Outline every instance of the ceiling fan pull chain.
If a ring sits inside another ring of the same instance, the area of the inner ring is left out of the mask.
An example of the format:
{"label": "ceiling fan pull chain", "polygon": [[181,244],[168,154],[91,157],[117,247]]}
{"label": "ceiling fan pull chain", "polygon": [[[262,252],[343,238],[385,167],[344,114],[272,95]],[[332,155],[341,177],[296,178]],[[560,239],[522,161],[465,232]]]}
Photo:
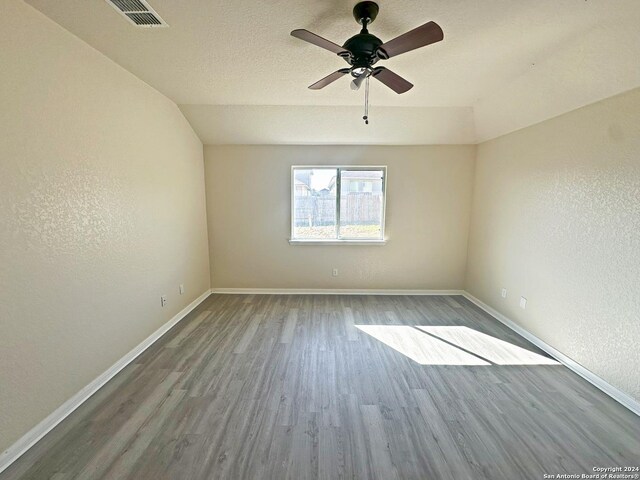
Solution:
{"label": "ceiling fan pull chain", "polygon": [[364,122],[368,125],[369,124],[368,117],[369,97],[369,82],[370,76],[366,76],[365,95],[365,113],[363,117]]}

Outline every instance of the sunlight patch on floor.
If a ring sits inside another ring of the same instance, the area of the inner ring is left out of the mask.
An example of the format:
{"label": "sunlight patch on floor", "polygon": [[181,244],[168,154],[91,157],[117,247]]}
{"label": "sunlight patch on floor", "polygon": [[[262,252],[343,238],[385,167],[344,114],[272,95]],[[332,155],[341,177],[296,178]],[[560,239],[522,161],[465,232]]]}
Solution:
{"label": "sunlight patch on floor", "polygon": [[417,328],[456,346],[498,365],[556,365],[559,363],[551,358],[544,356],[478,331],[464,326],[418,326]]}
{"label": "sunlight patch on floor", "polygon": [[415,327],[400,325],[355,325],[357,328],[422,365],[491,365],[488,362],[444,342],[419,331]]}
{"label": "sunlight patch on floor", "polygon": [[424,326],[390,325],[354,325],[360,330],[411,359],[421,365],[457,365],[476,366],[499,365],[560,365],[557,361],[470,328],[463,326]]}

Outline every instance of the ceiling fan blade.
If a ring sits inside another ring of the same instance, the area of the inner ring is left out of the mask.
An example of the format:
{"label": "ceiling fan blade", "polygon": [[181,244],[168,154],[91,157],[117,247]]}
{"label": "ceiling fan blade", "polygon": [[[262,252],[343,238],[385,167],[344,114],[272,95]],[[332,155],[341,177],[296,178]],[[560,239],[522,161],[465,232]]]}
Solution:
{"label": "ceiling fan blade", "polygon": [[400,76],[388,69],[384,67],[378,67],[373,70],[372,76],[399,94],[404,93],[412,88],[414,84],[412,84]]}
{"label": "ceiling fan blade", "polygon": [[337,80],[346,74],[349,73],[349,69],[345,68],[332,73],[311,85],[307,88],[316,90],[321,89],[325,87],[331,83]]}
{"label": "ceiling fan blade", "polygon": [[443,40],[444,36],[442,29],[437,23],[431,21],[391,40],[381,45],[377,51],[377,55],[383,59],[387,59],[409,51],[435,43]]}
{"label": "ceiling fan blade", "polygon": [[291,35],[295,37],[323,48],[340,55],[344,55],[349,53],[346,49],[341,46],[334,43],[309,31],[304,29],[292,30]]}

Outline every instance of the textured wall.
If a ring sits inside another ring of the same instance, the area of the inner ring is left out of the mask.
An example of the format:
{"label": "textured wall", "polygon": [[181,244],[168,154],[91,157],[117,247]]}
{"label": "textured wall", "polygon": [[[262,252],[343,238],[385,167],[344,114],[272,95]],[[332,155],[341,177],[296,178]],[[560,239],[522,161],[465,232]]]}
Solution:
{"label": "textured wall", "polygon": [[[376,146],[205,146],[205,161],[212,283],[214,287],[397,289],[461,289],[464,281],[475,146],[388,147]],[[290,235],[290,166],[306,164],[388,165],[386,224],[387,245],[382,246],[310,246],[290,245],[287,240]],[[332,268],[339,268],[339,277],[331,277]]]}
{"label": "textured wall", "polygon": [[[480,145],[478,149],[469,252],[467,288],[472,294],[516,321],[525,328],[615,386],[640,399],[640,254],[640,88]],[[520,295],[528,299],[526,311],[518,307]],[[501,287],[508,288],[508,299],[501,299]]]}
{"label": "textured wall", "polygon": [[[174,104],[154,90],[22,2],[2,1],[0,11],[0,312],[0,452],[6,448],[207,289],[209,282],[202,145]],[[168,295],[168,307],[160,308],[160,294]],[[186,295],[178,296],[178,284],[185,283]]]}

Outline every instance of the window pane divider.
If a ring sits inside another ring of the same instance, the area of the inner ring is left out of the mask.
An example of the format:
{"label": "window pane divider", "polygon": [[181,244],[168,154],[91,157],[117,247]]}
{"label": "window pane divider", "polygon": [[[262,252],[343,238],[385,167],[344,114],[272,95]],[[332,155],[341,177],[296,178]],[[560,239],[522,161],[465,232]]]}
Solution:
{"label": "window pane divider", "polygon": [[342,168],[337,168],[336,189],[336,230],[337,240],[341,240],[341,233],[340,229],[341,225],[341,218],[340,220],[341,212],[341,184]]}

